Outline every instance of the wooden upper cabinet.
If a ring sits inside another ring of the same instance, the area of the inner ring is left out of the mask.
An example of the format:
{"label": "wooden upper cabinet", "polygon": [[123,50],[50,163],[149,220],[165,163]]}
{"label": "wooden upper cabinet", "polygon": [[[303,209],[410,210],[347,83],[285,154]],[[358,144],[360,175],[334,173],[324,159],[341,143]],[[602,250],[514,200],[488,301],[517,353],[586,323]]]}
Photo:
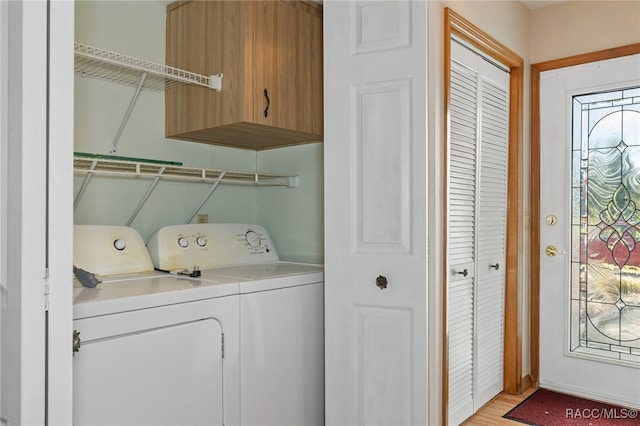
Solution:
{"label": "wooden upper cabinet", "polygon": [[322,7],[314,2],[296,1],[187,1],[170,4],[167,11],[166,65],[206,75],[223,73],[222,92],[201,87],[185,85],[165,90],[165,137],[221,145],[253,149],[263,149],[319,141],[323,139],[323,86]]}

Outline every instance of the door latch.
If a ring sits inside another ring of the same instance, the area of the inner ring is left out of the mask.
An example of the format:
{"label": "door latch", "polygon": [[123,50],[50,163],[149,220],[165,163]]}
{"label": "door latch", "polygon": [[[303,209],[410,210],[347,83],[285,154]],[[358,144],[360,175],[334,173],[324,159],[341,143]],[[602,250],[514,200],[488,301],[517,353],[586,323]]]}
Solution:
{"label": "door latch", "polygon": [[73,334],[73,341],[72,345],[73,355],[75,356],[76,353],[79,352],[81,345],[80,332],[74,329]]}

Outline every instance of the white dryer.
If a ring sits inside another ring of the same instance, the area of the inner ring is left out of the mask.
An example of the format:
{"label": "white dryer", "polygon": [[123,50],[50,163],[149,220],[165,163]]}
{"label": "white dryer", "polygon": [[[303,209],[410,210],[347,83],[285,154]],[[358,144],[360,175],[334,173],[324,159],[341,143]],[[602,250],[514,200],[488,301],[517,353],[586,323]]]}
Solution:
{"label": "white dryer", "polygon": [[240,308],[240,354],[241,376],[240,383],[241,425],[324,425],[324,314],[323,293],[324,267],[320,265],[280,261],[274,244],[266,229],[257,225],[233,224],[192,224],[164,227],[153,234],[147,244],[155,267],[162,270],[191,272],[199,271],[202,280],[239,280]]}
{"label": "white dryer", "polygon": [[74,265],[95,275],[101,282],[93,288],[84,287],[78,280],[74,280],[74,332],[78,338],[73,363],[74,425],[239,425],[239,327],[238,280],[222,278],[205,282],[186,276],[175,276],[154,271],[150,257],[139,234],[134,229],[126,227],[78,225],[74,227]]}

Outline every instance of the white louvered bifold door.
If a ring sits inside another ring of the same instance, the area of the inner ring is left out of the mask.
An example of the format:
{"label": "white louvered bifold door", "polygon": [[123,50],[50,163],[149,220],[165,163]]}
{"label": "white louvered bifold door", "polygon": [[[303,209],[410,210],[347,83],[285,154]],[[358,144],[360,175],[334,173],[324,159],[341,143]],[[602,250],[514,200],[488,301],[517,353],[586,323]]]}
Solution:
{"label": "white louvered bifold door", "polygon": [[507,161],[509,96],[509,74],[456,42],[452,42],[449,116],[447,260],[448,264],[447,299],[449,425],[459,424],[503,389],[504,275],[506,230]]}
{"label": "white louvered bifold door", "polygon": [[473,413],[474,292],[475,238],[476,232],[475,219],[477,144],[477,73],[453,62],[451,68],[449,169],[448,244],[448,259],[449,265],[448,298],[449,386],[449,412],[450,424],[458,423]]}
{"label": "white louvered bifold door", "polygon": [[476,359],[477,373],[475,379],[475,404],[476,410],[503,390],[504,285],[505,280],[506,223],[507,165],[509,96],[508,91],[509,78],[507,73],[482,60],[483,68],[481,95],[481,109],[479,155],[479,184],[476,214],[477,241],[476,290]]}

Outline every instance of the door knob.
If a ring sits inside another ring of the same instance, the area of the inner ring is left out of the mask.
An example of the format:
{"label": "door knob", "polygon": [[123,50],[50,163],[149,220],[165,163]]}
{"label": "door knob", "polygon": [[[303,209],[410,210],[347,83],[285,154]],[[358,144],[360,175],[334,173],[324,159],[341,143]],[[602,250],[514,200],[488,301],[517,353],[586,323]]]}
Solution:
{"label": "door knob", "polygon": [[552,245],[550,245],[545,248],[545,252],[547,256],[552,257],[557,255],[558,251],[557,247]]}
{"label": "door knob", "polygon": [[387,288],[387,286],[388,282],[386,277],[381,275],[379,275],[376,279],[376,286],[378,287],[382,290]]}

